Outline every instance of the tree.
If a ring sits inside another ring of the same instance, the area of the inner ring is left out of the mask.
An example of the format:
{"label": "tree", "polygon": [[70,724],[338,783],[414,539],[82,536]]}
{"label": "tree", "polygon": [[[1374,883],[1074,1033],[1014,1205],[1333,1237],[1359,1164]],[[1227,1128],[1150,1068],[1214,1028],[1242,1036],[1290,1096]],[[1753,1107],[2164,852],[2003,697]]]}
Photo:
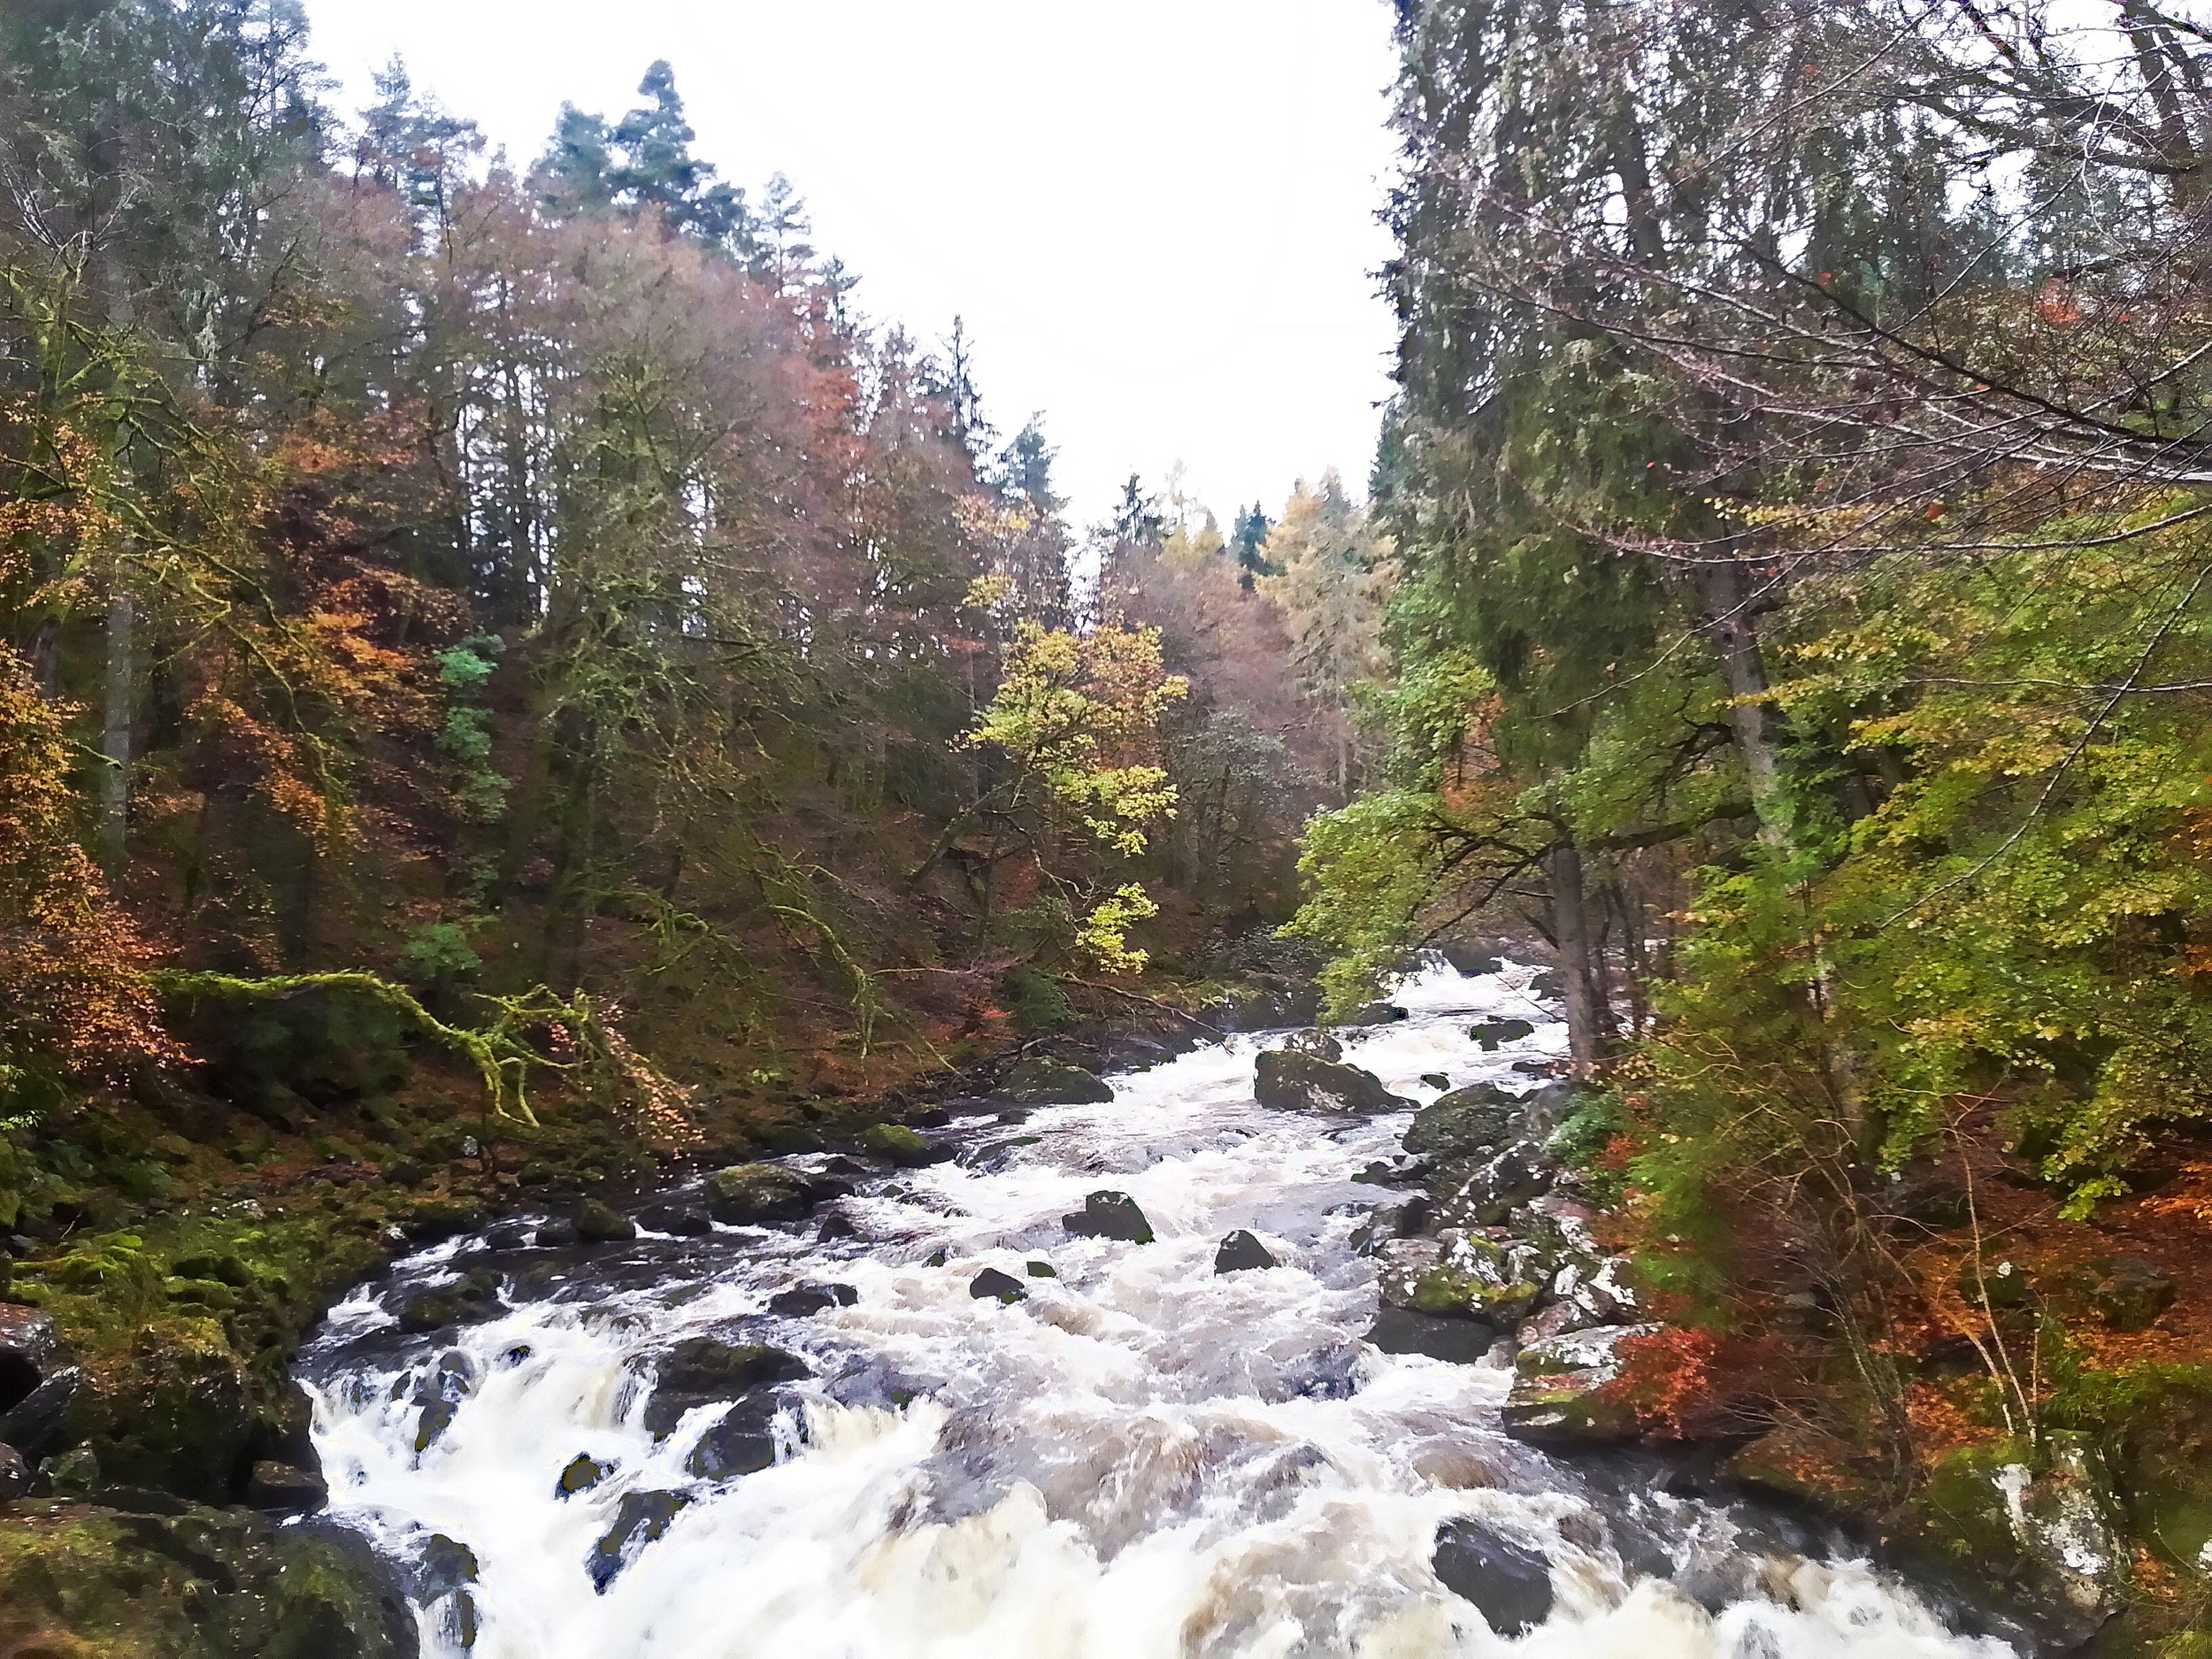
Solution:
{"label": "tree", "polygon": [[1363,688],[1377,682],[1386,669],[1380,634],[1383,603],[1390,580],[1391,548],[1347,496],[1333,470],[1313,489],[1300,483],[1263,545],[1264,557],[1283,573],[1262,580],[1258,588],[1281,609],[1290,634],[1292,664],[1302,690],[1315,706],[1327,712],[1335,747],[1334,782],[1341,798],[1348,799],[1357,783],[1356,702]]}

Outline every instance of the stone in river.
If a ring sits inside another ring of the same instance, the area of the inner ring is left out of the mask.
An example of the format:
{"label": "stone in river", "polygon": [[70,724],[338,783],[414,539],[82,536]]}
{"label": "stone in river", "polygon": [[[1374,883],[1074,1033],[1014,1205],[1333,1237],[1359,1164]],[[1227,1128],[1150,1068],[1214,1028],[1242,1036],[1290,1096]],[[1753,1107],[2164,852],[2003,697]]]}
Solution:
{"label": "stone in river", "polygon": [[994,1299],[1009,1305],[1026,1299],[1027,1292],[1020,1281],[996,1269],[986,1268],[970,1283],[971,1297],[979,1300]]}
{"label": "stone in river", "polygon": [[1222,1241],[1217,1252],[1213,1271],[1217,1276],[1244,1271],[1274,1268],[1278,1263],[1258,1238],[1248,1231],[1238,1230],[1228,1234]]}
{"label": "stone in river", "polygon": [[1499,1333],[1486,1323],[1471,1317],[1439,1317],[1386,1304],[1381,1307],[1365,1340],[1386,1354],[1420,1355],[1452,1363],[1471,1364],[1484,1360]]}
{"label": "stone in river", "polygon": [[857,1301],[857,1291],[852,1286],[842,1283],[822,1284],[809,1283],[792,1287],[769,1298],[768,1311],[783,1317],[810,1317],[834,1306],[851,1306]]}
{"label": "stone in river", "polygon": [[1112,1191],[1099,1191],[1087,1195],[1084,1210],[1063,1216],[1063,1226],[1073,1236],[1105,1238],[1140,1244],[1152,1243],[1155,1234],[1142,1210],[1128,1194]]}
{"label": "stone in river", "polygon": [[557,1494],[564,1500],[595,1487],[613,1472],[613,1465],[593,1458],[587,1454],[579,1454],[564,1470],[557,1484]]}
{"label": "stone in river", "polygon": [[716,1222],[729,1225],[761,1225],[799,1219],[812,1207],[816,1196],[804,1179],[793,1171],[773,1164],[754,1164],[725,1168],[707,1179],[706,1192],[708,1211]]}
{"label": "stone in river", "polygon": [[861,1144],[866,1150],[902,1168],[920,1167],[937,1160],[938,1154],[926,1139],[915,1130],[905,1125],[879,1123],[870,1126],[861,1136]]}
{"label": "stone in river", "polygon": [[1255,1095],[1260,1104],[1273,1109],[1369,1115],[1406,1109],[1414,1103],[1388,1091],[1373,1073],[1286,1048],[1260,1053],[1256,1064]]}
{"label": "stone in river", "polygon": [[1495,1052],[1503,1043],[1525,1040],[1533,1035],[1535,1028],[1532,1022],[1521,1018],[1493,1018],[1476,1023],[1470,1030],[1469,1035],[1486,1052]]}
{"label": "stone in river", "polygon": [[587,1563],[595,1591],[603,1594],[625,1566],[647,1545],[662,1537],[677,1515],[693,1501],[687,1494],[668,1491],[625,1494],[609,1532],[596,1542]]}
{"label": "stone in river", "polygon": [[319,1473],[273,1461],[263,1460],[253,1463],[245,1494],[248,1506],[265,1512],[286,1515],[304,1515],[322,1509],[329,1502],[326,1484]]}
{"label": "stone in river", "polygon": [[1106,1103],[1115,1098],[1111,1087],[1088,1071],[1042,1056],[1029,1056],[1018,1063],[993,1094],[995,1099],[1029,1105]]}
{"label": "stone in river", "polygon": [[587,1200],[576,1211],[574,1219],[579,1239],[587,1243],[622,1242],[633,1240],[638,1235],[635,1223],[603,1202]]}
{"label": "stone in river", "polygon": [[656,1386],[644,1414],[644,1426],[657,1438],[671,1432],[687,1412],[697,1407],[741,1398],[763,1385],[799,1380],[811,1374],[806,1361],[783,1349],[764,1345],[724,1343],[710,1338],[694,1338],[677,1344],[661,1362]]}
{"label": "stone in river", "polygon": [[1432,1560],[1433,1571],[1448,1590],[1476,1605],[1494,1634],[1509,1638],[1519,1636],[1544,1622],[1551,1613],[1554,1598],[1548,1560],[1540,1553],[1504,1539],[1478,1523],[1464,1519],[1446,1523],[1438,1532]]}
{"label": "stone in river", "polygon": [[733,1479],[771,1467],[775,1460],[774,1420],[782,1403],[774,1392],[763,1389],[736,1402],[702,1438],[687,1460],[686,1471],[696,1478],[718,1480]]}

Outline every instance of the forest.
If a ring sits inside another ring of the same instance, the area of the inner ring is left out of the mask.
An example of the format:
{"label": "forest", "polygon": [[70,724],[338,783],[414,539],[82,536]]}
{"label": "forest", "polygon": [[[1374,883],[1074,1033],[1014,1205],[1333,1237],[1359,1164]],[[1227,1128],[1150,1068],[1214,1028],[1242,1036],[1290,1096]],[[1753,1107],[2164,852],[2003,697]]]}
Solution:
{"label": "forest", "polygon": [[[1957,1566],[2016,1548],[1962,1492],[2016,1466],[2125,1542],[2108,1654],[2212,1655],[2212,21],[2184,1],[1394,0],[1401,169],[1387,192],[1397,388],[1368,478],[1325,474],[1220,518],[1172,479],[1132,479],[1107,521],[1071,521],[1044,414],[994,424],[962,327],[933,341],[876,316],[784,177],[745,189],[698,154],[671,65],[649,65],[626,112],[565,110],[535,158],[511,158],[389,66],[367,109],[337,108],[296,0],[13,0],[0,19],[0,1297],[54,1312],[91,1358],[77,1426],[125,1484],[229,1502],[238,1455],[289,1433],[275,1391],[311,1318],[401,1230],[521,1190],[580,1192],[746,1148],[818,1148],[972,1066],[1137,1019],[1156,1035],[1289,1021],[1317,979],[1325,1023],[1361,1018],[1427,950],[1505,951],[1556,973],[1578,1106],[1555,1143],[1665,1321],[1624,1380],[1649,1443],[1723,1448],[1731,1478],[1851,1516]],[[237,1400],[235,1445],[212,1473],[139,1423],[173,1407],[180,1352]],[[267,1258],[206,1317],[204,1223],[241,1202],[268,1207]],[[0,1518],[0,1578],[51,1549]]]}

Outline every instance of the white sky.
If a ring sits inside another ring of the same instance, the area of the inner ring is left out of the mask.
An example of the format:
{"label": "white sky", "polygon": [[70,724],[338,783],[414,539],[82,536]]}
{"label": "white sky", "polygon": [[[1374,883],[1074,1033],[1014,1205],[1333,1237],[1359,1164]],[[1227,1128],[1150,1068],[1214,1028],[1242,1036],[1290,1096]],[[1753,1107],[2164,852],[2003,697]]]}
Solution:
{"label": "white sky", "polygon": [[646,65],[667,58],[699,136],[693,150],[749,193],[780,169],[809,201],[817,244],[861,276],[855,304],[933,343],[964,315],[990,419],[1009,435],[1040,409],[1079,523],[1100,517],[1133,467],[1156,489],[1175,460],[1187,464],[1187,488],[1227,518],[1255,498],[1277,513],[1294,479],[1336,465],[1356,492],[1371,466],[1394,329],[1372,277],[1391,247],[1376,219],[1394,157],[1385,122],[1394,59],[1385,0],[308,0],[317,55],[343,82],[347,114],[366,103],[369,72],[399,51],[415,81],[525,164],[541,152],[564,99],[613,118],[631,106]]}

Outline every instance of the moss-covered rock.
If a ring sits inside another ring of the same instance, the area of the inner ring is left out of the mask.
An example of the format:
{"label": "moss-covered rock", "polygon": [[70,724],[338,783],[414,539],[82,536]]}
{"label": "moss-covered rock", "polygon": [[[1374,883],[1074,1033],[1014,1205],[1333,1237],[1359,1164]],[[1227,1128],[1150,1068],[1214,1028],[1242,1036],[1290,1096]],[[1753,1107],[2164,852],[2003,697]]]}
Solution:
{"label": "moss-covered rock", "polygon": [[815,1197],[806,1180],[792,1171],[774,1164],[753,1164],[726,1168],[707,1178],[705,1192],[708,1211],[714,1221],[729,1225],[764,1225],[799,1219],[811,1208]]}
{"label": "moss-covered rock", "polygon": [[65,1659],[411,1659],[418,1651],[414,1624],[396,1577],[357,1534],[311,1525],[281,1528],[246,1512],[191,1508],[174,1517],[127,1514],[90,1506],[47,1502],[21,1503],[0,1521],[0,1653]]}
{"label": "moss-covered rock", "polygon": [[1255,1094],[1260,1104],[1278,1110],[1372,1115],[1405,1109],[1413,1102],[1389,1092],[1374,1074],[1356,1067],[1330,1062],[1288,1048],[1260,1053],[1256,1064]]}
{"label": "moss-covered rock", "polygon": [[993,1094],[996,1099],[1029,1105],[1105,1103],[1115,1098],[1111,1087],[1090,1071],[1044,1056],[1027,1056],[1017,1064]]}
{"label": "moss-covered rock", "polygon": [[935,1160],[936,1155],[930,1144],[918,1132],[904,1125],[884,1123],[872,1125],[860,1136],[860,1143],[866,1151],[901,1167],[919,1167]]}

